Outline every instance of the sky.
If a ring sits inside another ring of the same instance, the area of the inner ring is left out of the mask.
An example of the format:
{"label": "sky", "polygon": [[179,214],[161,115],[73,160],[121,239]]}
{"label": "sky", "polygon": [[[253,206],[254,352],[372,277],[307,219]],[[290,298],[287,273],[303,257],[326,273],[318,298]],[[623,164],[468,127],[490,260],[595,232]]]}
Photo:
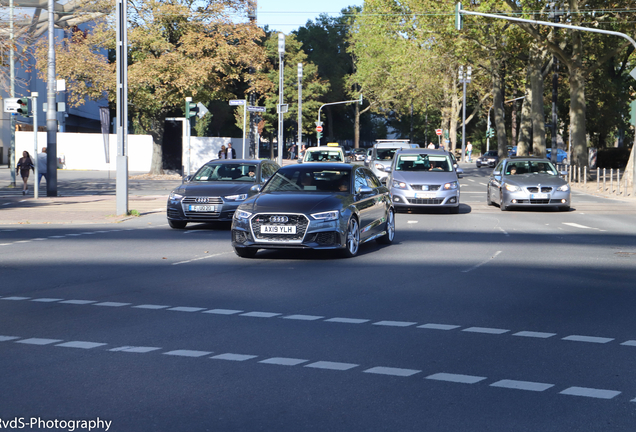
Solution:
{"label": "sky", "polygon": [[325,13],[331,16],[339,16],[341,10],[349,6],[363,6],[363,0],[321,0],[316,2],[304,0],[258,0],[257,13],[257,20],[259,26],[269,25],[271,30],[281,31],[286,34],[306,24],[308,20],[314,21],[320,14]]}

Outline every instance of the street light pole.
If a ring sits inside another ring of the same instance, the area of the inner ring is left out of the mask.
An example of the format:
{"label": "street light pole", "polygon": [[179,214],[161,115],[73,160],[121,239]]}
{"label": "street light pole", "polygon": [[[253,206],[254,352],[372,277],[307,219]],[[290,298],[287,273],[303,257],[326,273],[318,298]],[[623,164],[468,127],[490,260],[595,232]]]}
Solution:
{"label": "street light pole", "polygon": [[298,135],[297,152],[299,152],[302,144],[302,88],[303,68],[303,64],[298,62]]}
{"label": "street light pole", "polygon": [[[11,98],[15,98],[15,62],[14,53],[15,49],[14,44],[14,1],[10,0],[10,45],[9,49],[10,53],[10,94]],[[16,166],[15,131],[16,122],[15,115],[11,113],[10,122],[11,131],[10,142],[9,166],[11,173],[11,184],[14,188],[16,185]]]}
{"label": "street light pole", "polygon": [[285,35],[279,32],[278,37],[279,68],[279,93],[278,116],[278,153],[277,160],[279,165],[282,166],[283,152],[283,114],[282,110],[283,98],[283,88],[284,84],[283,80],[284,76],[284,67],[283,58],[285,50]]}
{"label": "street light pole", "polygon": [[46,115],[47,131],[47,196],[53,197],[57,195],[57,130],[56,87],[55,52],[54,23],[54,18],[55,0],[48,0],[48,49],[47,80],[47,111]]}

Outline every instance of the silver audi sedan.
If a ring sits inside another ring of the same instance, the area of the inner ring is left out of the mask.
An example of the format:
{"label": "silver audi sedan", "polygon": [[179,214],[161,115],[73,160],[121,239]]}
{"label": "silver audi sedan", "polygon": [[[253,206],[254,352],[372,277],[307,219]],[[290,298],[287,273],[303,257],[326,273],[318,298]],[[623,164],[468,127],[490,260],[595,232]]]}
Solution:
{"label": "silver audi sedan", "polygon": [[551,162],[547,158],[529,157],[511,157],[503,160],[496,166],[491,175],[487,187],[487,205],[498,204],[502,211],[515,207],[556,207],[561,211],[568,211],[570,207],[570,187],[564,177],[567,173],[563,172],[559,173]]}

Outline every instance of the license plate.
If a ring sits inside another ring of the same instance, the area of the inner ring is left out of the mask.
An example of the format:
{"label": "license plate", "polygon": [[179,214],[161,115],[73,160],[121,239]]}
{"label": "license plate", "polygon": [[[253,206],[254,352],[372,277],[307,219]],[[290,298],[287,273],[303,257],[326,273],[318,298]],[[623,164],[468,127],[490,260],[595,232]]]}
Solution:
{"label": "license plate", "polygon": [[416,193],[415,196],[417,198],[426,199],[435,198],[437,194],[436,192],[426,192],[422,193]]}
{"label": "license plate", "polygon": [[215,210],[215,206],[203,205],[189,205],[188,211],[198,212],[214,212]]}
{"label": "license plate", "polygon": [[530,194],[530,199],[547,199],[549,198],[549,194],[545,193],[539,193],[537,194]]}
{"label": "license plate", "polygon": [[296,234],[296,226],[294,225],[287,226],[271,225],[262,225],[260,228],[262,234]]}

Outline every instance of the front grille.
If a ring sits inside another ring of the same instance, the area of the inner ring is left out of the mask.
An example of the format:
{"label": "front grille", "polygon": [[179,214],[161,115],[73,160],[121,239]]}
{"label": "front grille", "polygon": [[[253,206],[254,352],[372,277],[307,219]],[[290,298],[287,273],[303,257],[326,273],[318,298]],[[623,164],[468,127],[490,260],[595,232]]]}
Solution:
{"label": "front grille", "polygon": [[[221,197],[189,196],[183,198],[182,203],[183,212],[185,216],[191,219],[202,219],[219,218],[222,207],[223,201]],[[215,205],[215,212],[196,212],[187,210],[189,205]]]}
{"label": "front grille", "polygon": [[416,198],[418,199],[408,198],[409,203],[412,204],[419,204],[438,205],[442,203],[443,202],[443,198],[436,198],[424,199]]}
{"label": "front grille", "polygon": [[338,244],[338,237],[336,232],[333,231],[329,232],[322,232],[313,234],[309,242],[314,242],[322,246],[333,245]]}
{"label": "front grille", "polygon": [[531,199],[530,202],[530,204],[548,204],[550,203],[550,199]]}
{"label": "front grille", "polygon": [[[284,242],[293,241],[298,242],[303,240],[309,221],[304,215],[294,214],[256,214],[251,220],[252,233],[257,240],[261,240],[275,242]],[[261,234],[261,226],[265,224],[267,225],[288,226],[296,225],[296,234],[291,235],[285,234]],[[269,220],[273,216],[278,216],[287,217],[287,222],[283,223],[270,223]]]}
{"label": "front grille", "polygon": [[[425,185],[416,184],[412,184],[410,185],[413,190],[436,191],[440,190],[441,185]],[[423,188],[424,185],[426,188]]]}
{"label": "front grille", "polygon": [[[526,188],[528,192],[533,193],[537,193],[539,192],[539,188],[538,186],[536,187],[528,187]],[[548,193],[552,192],[553,188],[551,187],[541,187],[541,193]]]}

